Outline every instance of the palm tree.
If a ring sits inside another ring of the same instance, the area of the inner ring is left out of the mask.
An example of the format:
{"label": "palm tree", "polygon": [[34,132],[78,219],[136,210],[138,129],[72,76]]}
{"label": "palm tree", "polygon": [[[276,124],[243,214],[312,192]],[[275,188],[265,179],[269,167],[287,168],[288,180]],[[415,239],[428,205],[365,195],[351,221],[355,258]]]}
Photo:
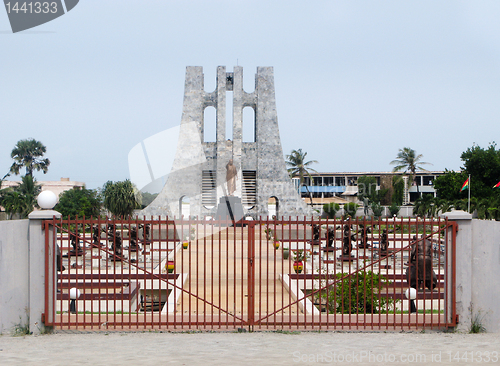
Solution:
{"label": "palm tree", "polygon": [[27,217],[33,210],[35,206],[38,207],[37,202],[37,197],[41,190],[41,186],[37,184],[36,180],[30,176],[23,176],[22,181],[19,185],[13,188],[7,188],[0,190],[0,203],[8,214],[10,219],[17,212],[23,218]]}
{"label": "palm tree", "polygon": [[[309,171],[316,172],[315,170],[309,167],[311,164],[318,163],[316,160],[306,161],[305,160],[307,152],[302,152],[302,148],[297,150],[292,150],[290,155],[286,155],[286,165],[289,167],[288,170],[290,177],[299,176],[299,188],[301,187],[304,181],[304,177],[308,176],[312,183],[312,177]],[[308,193],[312,204],[312,196],[308,189],[306,184],[306,189]]]}
{"label": "palm tree", "polygon": [[25,197],[25,201],[28,206],[29,214],[36,205],[38,208],[37,201],[37,197],[41,191],[41,187],[33,177],[28,175],[22,177],[22,180],[19,186],[15,187],[15,191],[18,192]]}
{"label": "palm tree", "polygon": [[[426,162],[421,162],[420,159],[424,156],[421,154],[416,154],[415,150],[405,147],[406,148],[400,149],[396,159],[390,162],[396,165],[393,169],[394,173],[400,171],[404,169],[404,173],[410,171],[410,177],[409,181],[414,182],[416,175],[416,170],[423,171],[427,171],[419,165],[421,164],[431,164]],[[419,192],[418,183],[417,185],[417,195]]]}
{"label": "palm tree", "polygon": [[132,215],[134,209],[140,207],[139,197],[137,197],[135,188],[131,181],[127,179],[127,180],[115,183],[111,181],[106,182],[103,188],[102,193],[104,200],[104,207],[112,213],[116,217],[128,217]]}
{"label": "palm tree", "polygon": [[42,170],[45,175],[51,162],[46,158],[42,158],[46,151],[46,147],[40,142],[33,139],[19,140],[11,153],[11,157],[14,161],[10,169],[11,173],[18,175],[21,168],[26,168],[26,176],[32,176],[34,170],[38,171]]}
{"label": "palm tree", "polygon": [[26,200],[26,197],[19,192],[10,189],[6,189],[2,191],[2,196],[0,201],[6,212],[9,216],[10,220],[14,214],[19,213],[23,219],[29,212],[29,206]]}

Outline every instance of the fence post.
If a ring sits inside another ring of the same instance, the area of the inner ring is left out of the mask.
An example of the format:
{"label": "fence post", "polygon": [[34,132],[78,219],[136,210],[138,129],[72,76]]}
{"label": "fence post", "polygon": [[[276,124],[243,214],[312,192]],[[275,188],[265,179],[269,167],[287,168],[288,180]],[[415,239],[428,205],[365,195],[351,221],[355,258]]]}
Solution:
{"label": "fence post", "polygon": [[456,312],[459,317],[459,323],[456,327],[460,330],[467,330],[471,322],[472,288],[472,215],[464,211],[457,210],[440,215],[449,219],[447,220],[456,222],[458,226],[455,245],[456,249],[455,255],[456,283]]}
{"label": "fence post", "polygon": [[255,269],[254,265],[255,257],[255,223],[252,221],[246,221],[248,224],[248,234],[247,238],[248,246],[248,282],[247,286],[248,294],[248,319],[249,331],[253,331],[254,324],[255,318],[255,300],[254,296],[255,288]]}
{"label": "fence post", "polygon": [[[29,275],[29,328],[31,333],[35,334],[45,333],[45,326],[41,319],[45,311],[45,303],[54,304],[54,297],[56,293],[54,285],[50,286],[51,281],[48,288],[53,290],[45,292],[46,273],[52,274],[47,280],[54,279],[56,271],[55,265],[54,252],[50,249],[46,259],[46,254],[45,250],[46,246],[46,235],[42,220],[54,219],[52,217],[61,218],[61,213],[51,210],[43,210],[30,213],[28,217],[29,219],[29,263],[28,267]],[[47,236],[49,243],[52,243],[52,233],[50,230]],[[46,272],[46,266],[48,266],[48,271]]]}

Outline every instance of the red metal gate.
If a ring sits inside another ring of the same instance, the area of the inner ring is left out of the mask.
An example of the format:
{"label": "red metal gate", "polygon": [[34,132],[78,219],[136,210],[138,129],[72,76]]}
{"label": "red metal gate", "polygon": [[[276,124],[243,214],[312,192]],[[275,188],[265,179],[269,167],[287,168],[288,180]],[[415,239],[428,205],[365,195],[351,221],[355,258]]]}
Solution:
{"label": "red metal gate", "polygon": [[[186,220],[121,220],[95,219],[57,220],[45,221],[46,239],[46,324],[61,328],[96,329],[194,329],[221,330],[242,328],[257,329],[373,329],[442,328],[455,326],[455,243],[456,223],[440,220],[391,219],[377,220],[247,220],[234,224],[224,221]],[[407,282],[407,267],[414,282],[416,313],[405,295],[409,286]],[[295,257],[305,255],[301,273]],[[64,268],[56,277],[51,276],[59,262]],[[431,277],[430,290],[421,289]],[[60,262],[56,255],[58,245],[62,254]],[[427,246],[430,252],[422,253]]]}

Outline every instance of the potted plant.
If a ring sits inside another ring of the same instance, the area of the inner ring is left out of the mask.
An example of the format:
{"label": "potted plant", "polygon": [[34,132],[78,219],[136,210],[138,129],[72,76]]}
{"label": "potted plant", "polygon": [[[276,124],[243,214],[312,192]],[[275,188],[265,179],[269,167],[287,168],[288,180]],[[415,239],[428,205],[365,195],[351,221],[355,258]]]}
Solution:
{"label": "potted plant", "polygon": [[278,240],[274,240],[274,246],[276,250],[279,249],[280,245],[280,242]]}
{"label": "potted plant", "polygon": [[183,248],[186,249],[187,249],[189,245],[189,241],[188,240],[184,240],[183,243]]}
{"label": "potted plant", "polygon": [[303,262],[306,258],[306,254],[304,250],[300,249],[294,253],[294,260],[293,267],[296,273],[301,273],[304,267],[304,263]]}
{"label": "potted plant", "polygon": [[174,270],[175,266],[174,261],[167,261],[166,266],[165,264],[165,268],[166,268],[168,273],[172,273]]}
{"label": "potted plant", "polygon": [[284,260],[289,259],[289,248],[285,248],[284,246],[283,251],[283,258]]}

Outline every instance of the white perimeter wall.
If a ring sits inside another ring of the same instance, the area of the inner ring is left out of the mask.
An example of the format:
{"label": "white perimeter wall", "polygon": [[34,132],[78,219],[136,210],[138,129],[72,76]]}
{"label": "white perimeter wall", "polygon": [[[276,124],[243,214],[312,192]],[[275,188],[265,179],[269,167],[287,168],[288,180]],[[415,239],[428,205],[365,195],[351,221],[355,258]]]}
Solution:
{"label": "white perimeter wall", "polygon": [[500,222],[473,219],[472,222],[472,250],[471,273],[471,301],[473,314],[478,314],[480,317],[485,316],[482,322],[488,332],[500,332]]}
{"label": "white perimeter wall", "polygon": [[28,242],[29,220],[14,220],[10,221],[0,221],[0,334],[9,333],[14,329],[16,325],[25,326],[28,322],[29,296],[29,272],[28,268],[29,258]]}

